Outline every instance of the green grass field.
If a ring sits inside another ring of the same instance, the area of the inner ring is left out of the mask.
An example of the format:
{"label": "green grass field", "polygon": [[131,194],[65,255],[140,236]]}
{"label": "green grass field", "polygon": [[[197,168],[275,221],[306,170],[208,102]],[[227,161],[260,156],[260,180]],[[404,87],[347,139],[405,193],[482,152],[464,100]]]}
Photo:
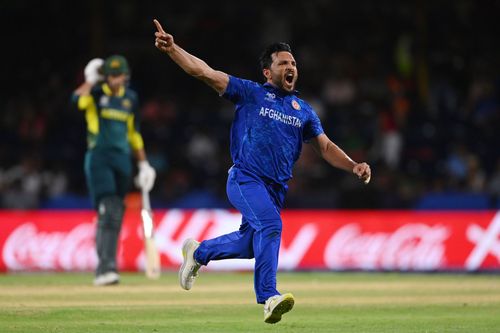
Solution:
{"label": "green grass field", "polygon": [[255,303],[251,273],[202,273],[190,292],[178,288],[176,273],[165,273],[159,281],[146,280],[141,274],[123,274],[121,285],[108,287],[92,287],[92,274],[14,274],[0,275],[0,332],[93,332],[288,332],[357,332],[472,332],[500,332],[500,275],[402,274],[320,273],[280,273],[278,279],[281,292],[293,292],[297,300],[294,309],[283,317],[282,321],[274,325],[263,324],[263,308]]}

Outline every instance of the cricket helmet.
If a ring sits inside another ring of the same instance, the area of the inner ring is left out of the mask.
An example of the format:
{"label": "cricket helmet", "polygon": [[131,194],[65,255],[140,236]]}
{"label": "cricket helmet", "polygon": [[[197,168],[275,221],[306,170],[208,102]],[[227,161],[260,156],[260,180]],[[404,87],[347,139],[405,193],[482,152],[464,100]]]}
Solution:
{"label": "cricket helmet", "polygon": [[105,76],[112,75],[129,74],[129,67],[126,58],[120,55],[112,55],[105,60],[103,67],[103,73]]}

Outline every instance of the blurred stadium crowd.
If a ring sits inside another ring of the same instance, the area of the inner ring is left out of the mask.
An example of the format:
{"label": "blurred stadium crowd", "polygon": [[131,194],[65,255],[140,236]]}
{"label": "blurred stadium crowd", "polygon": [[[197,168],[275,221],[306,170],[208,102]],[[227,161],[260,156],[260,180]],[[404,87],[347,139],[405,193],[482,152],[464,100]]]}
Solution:
{"label": "blurred stadium crowd", "polygon": [[[158,3],[130,0],[115,2],[88,1],[77,4],[60,0],[35,4],[22,0],[1,5],[1,27],[6,33],[1,65],[0,118],[0,208],[89,207],[83,171],[86,132],[84,116],[69,104],[72,91],[83,79],[83,69],[88,60],[117,53],[125,55],[132,66],[131,87],[138,91],[142,106],[142,131],[149,159],[159,175],[152,195],[155,207],[229,207],[225,194],[226,174],[231,164],[228,139],[233,110],[232,105],[207,87],[186,75],[154,48],[152,18],[157,17],[182,46],[214,67],[234,75],[262,82],[257,60],[261,50],[270,42],[285,41],[291,45],[299,66],[298,88],[302,97],[313,105],[322,120],[325,132],[355,160],[370,162],[374,175],[371,185],[365,187],[356,178],[331,168],[306,145],[291,182],[286,208],[500,208],[500,64],[498,36],[495,28],[500,10],[500,1],[335,1],[265,2],[213,1]],[[19,18],[15,29],[7,23]]]}

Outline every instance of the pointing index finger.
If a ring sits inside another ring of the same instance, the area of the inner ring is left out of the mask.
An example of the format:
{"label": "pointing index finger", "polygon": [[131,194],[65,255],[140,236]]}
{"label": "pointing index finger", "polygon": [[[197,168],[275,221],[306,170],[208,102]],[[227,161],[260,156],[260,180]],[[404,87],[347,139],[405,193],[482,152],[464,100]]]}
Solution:
{"label": "pointing index finger", "polygon": [[154,19],[153,21],[156,26],[157,30],[162,33],[166,33],[165,32],[162,27],[160,23],[157,19]]}

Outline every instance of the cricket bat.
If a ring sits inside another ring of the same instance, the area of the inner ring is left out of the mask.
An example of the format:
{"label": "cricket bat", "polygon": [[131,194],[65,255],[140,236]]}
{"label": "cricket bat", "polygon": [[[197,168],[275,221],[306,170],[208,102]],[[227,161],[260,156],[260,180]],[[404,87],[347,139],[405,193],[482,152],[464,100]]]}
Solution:
{"label": "cricket bat", "polygon": [[161,272],[161,266],[159,253],[157,249],[154,237],[154,227],[153,216],[151,207],[150,202],[149,192],[142,190],[142,202],[141,217],[143,229],[144,238],[145,254],[145,274],[148,278],[155,279],[159,279]]}

